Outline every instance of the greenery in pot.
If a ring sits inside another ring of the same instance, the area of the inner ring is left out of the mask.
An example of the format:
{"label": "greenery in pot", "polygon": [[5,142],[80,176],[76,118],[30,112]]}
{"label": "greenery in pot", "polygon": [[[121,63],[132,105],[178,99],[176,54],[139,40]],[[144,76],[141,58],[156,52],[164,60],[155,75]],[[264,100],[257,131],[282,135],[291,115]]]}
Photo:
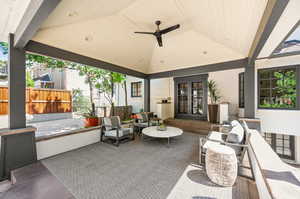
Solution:
{"label": "greenery in pot", "polygon": [[211,103],[212,104],[217,104],[217,103],[221,98],[221,96],[217,88],[217,85],[215,81],[213,80],[209,80],[208,83],[208,87],[209,95]]}
{"label": "greenery in pot", "polygon": [[209,80],[208,83],[208,89],[211,103],[208,106],[209,117],[209,121],[212,123],[217,123],[218,117],[218,104],[217,104],[221,97],[217,88],[217,85],[215,81],[213,80]]}

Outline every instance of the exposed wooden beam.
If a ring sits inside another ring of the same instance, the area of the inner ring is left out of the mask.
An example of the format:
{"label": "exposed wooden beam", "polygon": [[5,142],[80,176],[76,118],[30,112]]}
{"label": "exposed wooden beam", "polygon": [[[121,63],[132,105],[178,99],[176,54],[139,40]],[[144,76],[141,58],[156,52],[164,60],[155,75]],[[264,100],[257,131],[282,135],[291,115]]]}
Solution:
{"label": "exposed wooden beam", "polygon": [[40,27],[42,24],[59,3],[62,0],[31,0],[25,12],[23,17],[20,22],[20,23],[17,28],[15,34],[15,39],[14,46],[18,48],[22,48],[29,42]]}
{"label": "exposed wooden beam", "polygon": [[141,72],[136,71],[131,69],[120,66],[100,60],[92,58],[61,49],[44,44],[37,42],[33,41],[29,41],[27,45],[25,46],[25,50],[29,52],[47,56],[60,59],[69,61],[82,64],[96,67],[111,71],[120,73],[124,74],[141,78],[147,78],[147,75]]}
{"label": "exposed wooden beam", "polygon": [[250,61],[251,59],[255,60],[258,56],[266,42],[273,30],[281,16],[285,9],[289,1],[290,0],[268,0],[266,8],[263,15],[256,34],[251,47],[248,56]]}
{"label": "exposed wooden beam", "polygon": [[248,62],[248,58],[243,58],[245,59],[241,59],[224,62],[206,65],[192,67],[181,69],[169,71],[162,72],[150,74],[147,76],[151,79],[161,78],[170,77],[174,77],[187,76],[201,74],[211,72],[226,70],[241,68],[247,67],[246,66]]}

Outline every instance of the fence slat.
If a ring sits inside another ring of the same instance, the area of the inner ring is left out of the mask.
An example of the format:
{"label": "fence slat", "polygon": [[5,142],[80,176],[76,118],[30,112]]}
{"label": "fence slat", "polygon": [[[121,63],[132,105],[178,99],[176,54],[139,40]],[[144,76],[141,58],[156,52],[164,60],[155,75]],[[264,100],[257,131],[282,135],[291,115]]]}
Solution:
{"label": "fence slat", "polygon": [[[30,88],[26,88],[26,113],[31,114],[36,114],[57,113],[72,112],[72,98],[71,91],[65,90],[44,89]],[[0,87],[0,115],[4,115],[8,114],[8,88],[6,87]]]}

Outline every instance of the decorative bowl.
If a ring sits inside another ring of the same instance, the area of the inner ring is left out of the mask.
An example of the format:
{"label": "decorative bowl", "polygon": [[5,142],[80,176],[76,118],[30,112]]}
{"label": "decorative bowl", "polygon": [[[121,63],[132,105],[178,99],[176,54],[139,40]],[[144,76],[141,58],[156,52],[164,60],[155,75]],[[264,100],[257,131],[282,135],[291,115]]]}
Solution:
{"label": "decorative bowl", "polygon": [[160,131],[166,131],[167,130],[167,126],[163,125],[159,125],[161,126],[157,126],[157,130]]}

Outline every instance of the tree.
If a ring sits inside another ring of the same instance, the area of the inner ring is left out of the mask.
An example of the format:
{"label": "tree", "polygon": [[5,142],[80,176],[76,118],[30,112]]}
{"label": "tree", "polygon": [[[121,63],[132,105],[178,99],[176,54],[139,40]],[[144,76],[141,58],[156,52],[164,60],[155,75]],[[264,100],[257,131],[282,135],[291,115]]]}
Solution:
{"label": "tree", "polygon": [[79,89],[73,89],[72,92],[73,111],[77,112],[84,113],[89,111],[89,107],[91,107],[91,105],[89,99],[85,96],[83,94],[82,90],[78,88]]}
{"label": "tree", "polygon": [[1,50],[4,55],[8,54],[8,43],[4,42],[0,42],[0,48],[3,50]]}
{"label": "tree", "polygon": [[28,71],[26,71],[26,87],[34,87],[35,83],[31,76],[30,72]]}
{"label": "tree", "polygon": [[125,100],[125,106],[128,106],[127,93],[126,77],[126,75],[120,73],[112,72],[112,79],[113,77],[112,81],[114,81],[111,83],[116,84],[121,84],[124,90],[125,96],[124,94]]}

